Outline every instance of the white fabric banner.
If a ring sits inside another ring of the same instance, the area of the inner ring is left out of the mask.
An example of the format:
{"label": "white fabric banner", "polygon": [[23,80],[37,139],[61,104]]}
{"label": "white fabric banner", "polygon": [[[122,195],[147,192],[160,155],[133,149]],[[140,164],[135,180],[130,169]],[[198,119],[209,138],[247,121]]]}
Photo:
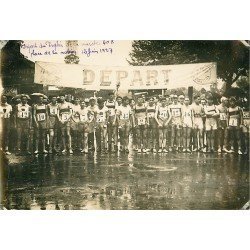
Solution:
{"label": "white fabric banner", "polygon": [[169,89],[192,86],[197,89],[201,89],[203,86],[218,82],[217,81],[217,68],[216,63],[205,63],[193,64],[171,65],[149,66],[127,66],[123,67],[109,66],[90,66],[74,64],[66,64],[46,62],[35,62],[35,83],[46,85],[52,85],[65,87],[80,88],[90,90],[108,89],[115,90],[118,83],[120,85],[119,89],[129,90],[142,89]]}

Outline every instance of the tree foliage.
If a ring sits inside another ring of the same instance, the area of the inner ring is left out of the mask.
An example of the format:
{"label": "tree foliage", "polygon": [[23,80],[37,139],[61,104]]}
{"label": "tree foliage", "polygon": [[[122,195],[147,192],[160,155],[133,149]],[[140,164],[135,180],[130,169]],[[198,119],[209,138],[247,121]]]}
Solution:
{"label": "tree foliage", "polygon": [[242,76],[246,76],[249,69],[249,47],[244,46],[241,41],[195,41],[189,40],[189,41],[167,40],[139,40],[137,41],[133,41],[132,46],[132,51],[130,54],[130,60],[127,61],[132,65],[164,65],[179,64],[194,63],[217,62],[217,71],[218,77],[223,79],[226,83],[227,90],[233,83]]}

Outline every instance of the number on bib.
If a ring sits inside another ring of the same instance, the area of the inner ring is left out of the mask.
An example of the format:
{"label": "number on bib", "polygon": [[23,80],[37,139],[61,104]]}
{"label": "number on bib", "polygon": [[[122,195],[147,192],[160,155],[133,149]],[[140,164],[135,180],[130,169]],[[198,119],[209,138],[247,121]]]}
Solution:
{"label": "number on bib", "polygon": [[126,120],[129,119],[129,114],[127,113],[123,113],[121,117],[121,118],[125,120],[126,118]]}
{"label": "number on bib", "polygon": [[45,121],[45,116],[46,118],[45,113],[40,113],[38,114],[37,115],[37,120],[40,121]]}
{"label": "number on bib", "polygon": [[145,118],[138,118],[138,125],[145,125]]}
{"label": "number on bib", "polygon": [[173,109],[172,111],[172,115],[175,117],[179,117],[180,115],[180,109]]}
{"label": "number on bib", "polygon": [[226,114],[224,113],[220,113],[220,120],[226,120],[227,118]]}
{"label": "number on bib", "polygon": [[229,126],[238,126],[238,119],[236,118],[232,118],[232,116],[229,120]]}
{"label": "number on bib", "polygon": [[250,117],[250,116],[249,112],[243,112],[243,118],[245,119],[249,119]]}
{"label": "number on bib", "polygon": [[69,117],[69,114],[62,114],[62,121],[67,121]]}
{"label": "number on bib", "polygon": [[155,117],[154,116],[154,114],[155,113],[152,112],[148,113],[148,117],[151,118]]}
{"label": "number on bib", "polygon": [[57,111],[57,109],[55,108],[50,108],[50,114],[55,115],[56,115]]}
{"label": "number on bib", "polygon": [[28,114],[29,116],[28,111],[20,111],[19,114],[19,118],[28,118]]}
{"label": "number on bib", "polygon": [[80,121],[85,122],[87,121],[87,115],[80,115]]}

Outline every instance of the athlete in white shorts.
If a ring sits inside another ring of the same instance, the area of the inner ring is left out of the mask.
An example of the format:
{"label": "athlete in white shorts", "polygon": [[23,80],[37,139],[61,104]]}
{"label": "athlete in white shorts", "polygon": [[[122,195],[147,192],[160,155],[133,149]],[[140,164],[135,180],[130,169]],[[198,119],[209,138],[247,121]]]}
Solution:
{"label": "athlete in white shorts", "polygon": [[206,117],[206,122],[205,122],[207,141],[207,151],[205,152],[211,153],[209,152],[214,152],[214,142],[215,132],[217,129],[217,118],[219,117],[219,113],[216,108],[216,107],[213,103],[213,98],[212,96],[208,96],[207,99],[207,104],[204,108],[204,110]]}
{"label": "athlete in white shorts", "polygon": [[193,151],[202,150],[203,148],[203,138],[202,134],[203,130],[203,122],[202,117],[204,117],[204,109],[200,104],[200,98],[197,94],[195,97],[194,95],[194,102],[192,106],[193,115],[194,117],[193,122],[194,134],[193,132],[194,140],[194,147]]}
{"label": "athlete in white shorts", "polygon": [[184,103],[182,115],[183,122],[183,143],[184,145],[183,152],[188,152],[188,153],[192,152],[190,150],[191,132],[191,131],[193,127],[193,112],[191,104],[190,106],[190,102],[189,98],[185,98]]}

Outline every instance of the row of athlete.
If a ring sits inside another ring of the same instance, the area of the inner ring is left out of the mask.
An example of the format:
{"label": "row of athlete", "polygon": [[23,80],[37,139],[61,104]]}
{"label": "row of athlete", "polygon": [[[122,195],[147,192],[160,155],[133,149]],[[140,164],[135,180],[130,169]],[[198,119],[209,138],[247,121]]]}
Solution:
{"label": "row of athlete", "polygon": [[[189,98],[175,95],[171,98],[163,95],[157,102],[154,97],[150,97],[147,102],[144,97],[139,95],[135,103],[127,97],[123,97],[119,104],[114,94],[110,93],[109,98],[105,100],[101,98],[90,98],[89,103],[76,98],[73,104],[66,101],[64,96],[60,96],[60,103],[57,102],[57,97],[52,97],[50,104],[45,104],[42,95],[37,103],[30,107],[27,97],[23,96],[13,112],[14,120],[14,125],[17,129],[17,151],[21,151],[21,141],[24,136],[28,137],[31,129],[35,127],[35,154],[39,153],[39,141],[42,145],[42,153],[49,153],[57,152],[58,140],[55,135],[60,131],[60,152],[73,154],[73,145],[75,150],[79,150],[83,153],[89,153],[89,141],[91,142],[90,148],[94,148],[94,135],[95,133],[97,151],[114,152],[118,151],[118,139],[120,143],[120,150],[129,153],[129,141],[132,141],[133,149],[139,152],[162,152],[167,153],[168,151],[187,152],[202,150],[204,152],[214,152],[215,131],[219,130],[218,152],[234,152],[235,143],[231,140],[236,139],[238,153],[242,155],[240,132],[246,133],[248,142],[249,122],[249,114],[244,116],[242,109],[236,105],[236,100],[230,97],[229,104],[227,98],[222,97],[220,105],[214,106],[212,96],[208,96],[205,105],[200,104],[201,100],[198,95],[194,97],[194,102],[191,106]],[[7,107],[2,112],[5,152],[10,155],[8,148],[9,125],[12,108],[2,97],[1,107]],[[49,149],[46,151],[46,139],[49,143]],[[29,154],[29,143],[27,142],[27,151]],[[231,149],[226,148],[231,144]],[[206,147],[204,141],[206,139]]]}

